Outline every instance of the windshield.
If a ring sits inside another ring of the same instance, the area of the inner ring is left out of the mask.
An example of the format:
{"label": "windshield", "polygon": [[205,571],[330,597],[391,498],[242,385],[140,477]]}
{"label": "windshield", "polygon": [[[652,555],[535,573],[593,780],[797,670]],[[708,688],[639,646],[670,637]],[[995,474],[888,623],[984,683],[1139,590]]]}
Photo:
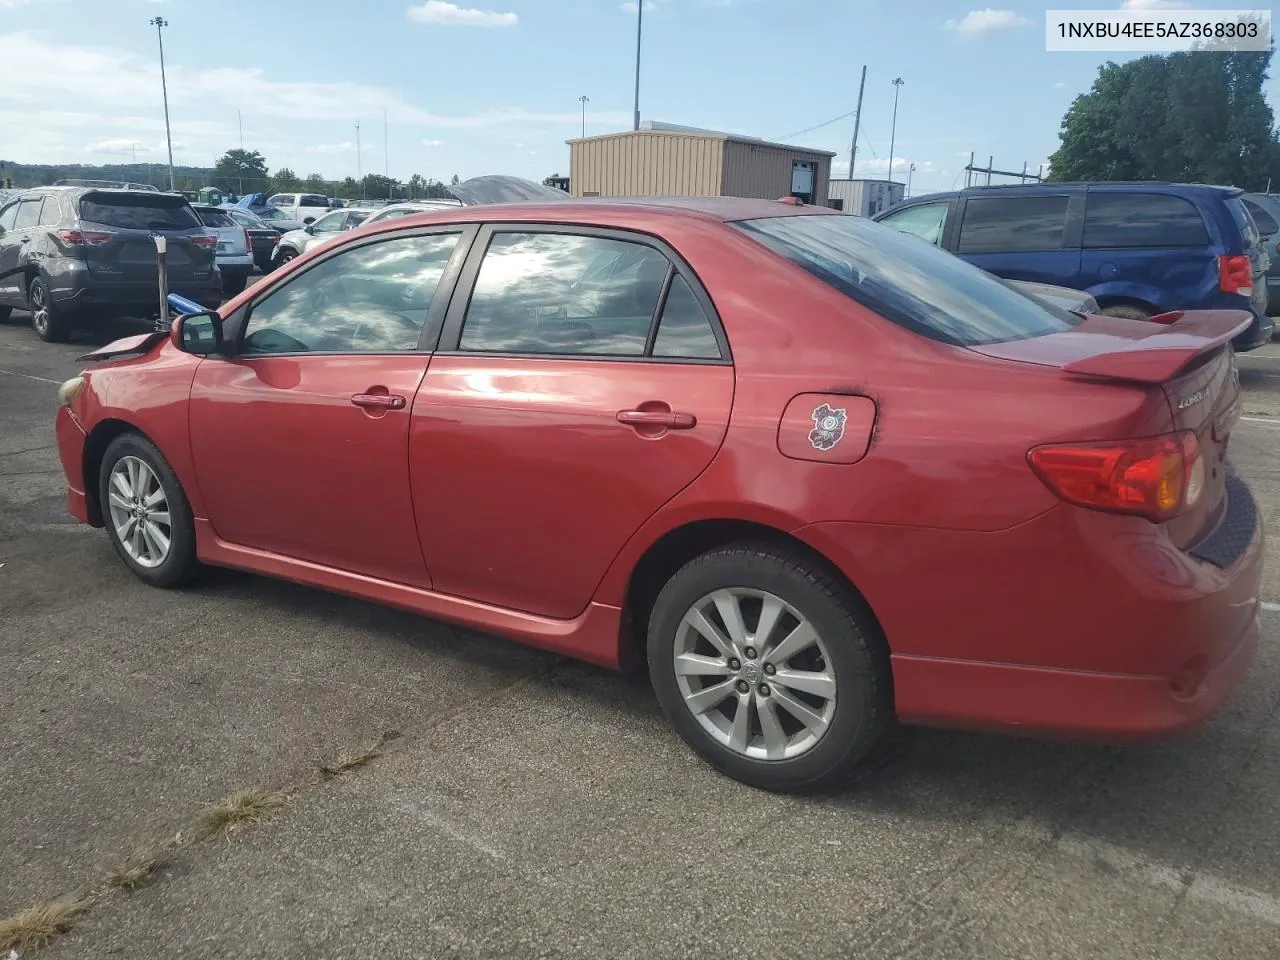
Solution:
{"label": "windshield", "polygon": [[88,193],[79,202],[80,219],[103,225],[126,229],[188,229],[201,226],[193,210],[184,198],[157,194],[147,196],[123,194],[115,195]]}
{"label": "windshield", "polygon": [[292,215],[283,211],[277,207],[269,206],[261,209],[257,215],[265,219],[288,220],[293,219]]}
{"label": "windshield", "polygon": [[932,339],[956,345],[974,345],[1035,337],[1069,329],[1081,322],[1078,316],[1015,292],[991,275],[916,237],[856,216],[836,214],[766,218],[732,224],[766,246],[859,303],[900,326]]}

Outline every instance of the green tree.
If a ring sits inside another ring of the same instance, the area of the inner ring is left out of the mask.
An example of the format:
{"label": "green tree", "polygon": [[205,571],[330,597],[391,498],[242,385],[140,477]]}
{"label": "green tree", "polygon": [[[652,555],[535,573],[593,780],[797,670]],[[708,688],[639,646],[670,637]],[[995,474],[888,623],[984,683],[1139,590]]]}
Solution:
{"label": "green tree", "polygon": [[212,180],[213,184],[227,190],[233,190],[239,194],[258,191],[265,191],[269,189],[268,169],[265,158],[257,151],[247,151],[240,149],[228,150],[215,164]]}
{"label": "green tree", "polygon": [[410,198],[416,199],[423,195],[427,186],[427,181],[419,174],[415,173],[410,178],[407,184]]}
{"label": "green tree", "polygon": [[1153,179],[1227,184],[1263,190],[1269,178],[1280,178],[1280,146],[1271,109],[1263,94],[1271,53],[1254,52],[1195,52],[1140,58],[1121,65],[1108,63],[1101,67],[1090,91],[1076,98],[1061,123],[1060,147],[1050,158],[1052,180],[1104,180]]}
{"label": "green tree", "polygon": [[270,191],[275,193],[296,192],[303,188],[303,182],[289,167],[282,167],[275,172],[271,179]]}
{"label": "green tree", "polygon": [[394,188],[399,184],[393,179],[379,174],[366,174],[361,181],[363,197],[370,199],[391,199]]}
{"label": "green tree", "polygon": [[320,173],[311,173],[305,178],[304,187],[308,192],[323,193],[328,194],[330,187],[330,183]]}
{"label": "green tree", "polygon": [[360,196],[360,183],[353,177],[348,176],[340,183],[336,187],[336,196],[343,199],[358,199]]}

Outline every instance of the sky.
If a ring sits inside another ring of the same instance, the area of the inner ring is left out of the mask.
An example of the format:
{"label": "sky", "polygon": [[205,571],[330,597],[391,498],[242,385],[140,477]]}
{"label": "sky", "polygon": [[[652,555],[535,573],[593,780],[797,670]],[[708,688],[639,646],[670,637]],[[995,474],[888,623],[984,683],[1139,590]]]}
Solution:
{"label": "sky", "polygon": [[[337,179],[360,172],[444,179],[505,172],[535,179],[569,172],[567,139],[581,135],[584,95],[588,136],[632,127],[637,4],[607,0],[0,0],[0,158],[20,162],[165,162],[165,135],[155,15],[170,21],[163,33],[175,163],[211,166],[224,151],[241,145],[264,154],[270,167]],[[947,0],[645,0],[640,90],[641,119],[705,127],[834,151],[833,176],[846,177],[860,70],[868,66],[855,176],[888,174],[895,78],[901,78],[894,153],[894,179],[905,180],[911,162],[913,195],[959,186],[970,151],[1005,170],[1037,169],[1057,146],[1060,120],[1075,96],[1088,90],[1107,54],[1045,52],[1044,2]],[[1053,0],[1053,9],[1190,6],[1177,0]],[[1197,0],[1194,7],[1240,9],[1240,0]],[[1277,105],[1280,86],[1272,80],[1267,95]]]}

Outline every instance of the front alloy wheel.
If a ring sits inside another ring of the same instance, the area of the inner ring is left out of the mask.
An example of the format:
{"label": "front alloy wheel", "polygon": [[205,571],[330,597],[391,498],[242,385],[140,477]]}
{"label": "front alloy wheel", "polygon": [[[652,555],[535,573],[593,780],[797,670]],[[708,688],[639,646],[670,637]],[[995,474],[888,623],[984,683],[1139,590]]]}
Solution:
{"label": "front alloy wheel", "polygon": [[167,498],[159,479],[147,463],[135,456],[123,456],[112,468],[108,484],[110,518],[121,547],[128,557],[142,567],[149,569],[160,566],[169,556],[172,538],[172,521]]}
{"label": "front alloy wheel", "polygon": [[800,756],[815,746],[827,732],[836,707],[837,686],[826,645],[811,622],[781,598],[764,590],[735,588],[713,591],[696,602],[681,619],[673,649],[675,679],[685,704],[702,728],[721,745],[738,754],[755,759],[781,760]]}

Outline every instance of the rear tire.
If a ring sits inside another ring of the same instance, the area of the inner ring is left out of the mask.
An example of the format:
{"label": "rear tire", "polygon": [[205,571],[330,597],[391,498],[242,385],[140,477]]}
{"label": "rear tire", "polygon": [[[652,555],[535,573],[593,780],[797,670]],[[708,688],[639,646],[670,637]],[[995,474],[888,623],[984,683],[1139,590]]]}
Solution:
{"label": "rear tire", "polygon": [[0,306],[0,323],[6,323],[10,318],[12,311],[12,307]]}
{"label": "rear tire", "polygon": [[1139,320],[1149,320],[1153,314],[1144,308],[1130,304],[1117,304],[1102,308],[1101,313],[1104,315]]}
{"label": "rear tire", "polygon": [[[649,674],[662,709],[684,740],[711,765],[740,782],[771,791],[815,790],[839,778],[872,750],[891,722],[892,698],[887,652],[875,621],[865,604],[810,560],[770,545],[738,544],[712,550],[683,566],[661,590],[650,617],[648,633]],[[707,639],[708,623],[717,640]]]}
{"label": "rear tire", "polygon": [[113,440],[106,449],[99,471],[98,490],[101,512],[110,541],[118,556],[137,577],[150,585],[163,588],[177,587],[190,581],[198,572],[193,514],[180,482],[157,447],[138,433],[125,433]]}
{"label": "rear tire", "polygon": [[70,331],[69,317],[54,303],[46,281],[38,275],[31,280],[28,289],[28,302],[32,317],[32,327],[40,338],[46,342],[63,343],[69,339]]}
{"label": "rear tire", "polygon": [[277,268],[285,265],[298,257],[299,253],[287,248],[282,250],[275,264]]}
{"label": "rear tire", "polygon": [[233,297],[244,291],[247,284],[247,274],[241,273],[236,273],[228,274],[224,272],[223,277],[223,292],[226,297]]}

